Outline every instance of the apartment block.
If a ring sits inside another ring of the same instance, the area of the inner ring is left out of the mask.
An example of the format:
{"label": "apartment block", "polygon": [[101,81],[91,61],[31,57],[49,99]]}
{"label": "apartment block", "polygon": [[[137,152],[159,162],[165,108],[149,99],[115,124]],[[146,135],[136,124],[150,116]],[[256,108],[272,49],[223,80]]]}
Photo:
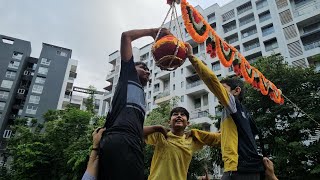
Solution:
{"label": "apartment block", "polygon": [[31,43],[27,41],[1,35],[0,36],[0,131],[1,149],[5,148],[5,139],[10,138],[12,132],[9,125],[13,125],[16,118],[26,118],[31,119],[36,118],[40,124],[43,120],[42,116],[50,109],[59,109],[60,104],[61,105],[65,95],[69,93],[69,90],[72,90],[74,80],[77,75],[76,71],[77,67],[77,61],[72,59],[71,60],[72,50],[65,48],[43,43],[41,52],[39,58],[30,57],[31,51]]}
{"label": "apartment block", "polygon": [[[251,63],[261,56],[268,56],[272,54],[281,54],[290,65],[297,66],[306,67],[310,65],[315,65],[318,71],[320,68],[320,63],[313,60],[314,55],[320,54],[320,2],[315,0],[235,0],[223,6],[216,4],[204,9],[199,6],[195,7],[222,38],[241,52],[246,58]],[[152,44],[147,44],[143,47],[139,48],[133,47],[135,61],[142,61],[146,63],[150,69],[152,82],[148,83],[145,90],[148,112],[157,106],[157,104],[170,99],[176,96],[180,98],[180,104],[188,109],[191,114],[191,122],[203,124],[204,129],[209,129],[213,130],[212,121],[208,116],[211,115],[215,116],[221,113],[217,107],[218,103],[216,98],[207,88],[199,78],[191,64],[187,61],[180,67],[174,71],[162,71],[156,66],[150,51]],[[182,34],[182,39],[190,43],[193,47],[193,53],[206,63],[208,67],[214,71],[219,78],[234,75],[232,67],[228,68],[223,67],[217,57],[212,59],[205,52],[206,43],[199,44],[195,43],[187,32],[183,24],[181,15],[178,20]],[[107,76],[108,85],[106,88],[109,92],[106,99],[107,103],[110,103],[116,85],[118,80],[120,68],[120,52],[117,50],[109,55],[109,63],[113,65],[113,68]],[[180,30],[172,23],[170,31],[180,38]],[[169,22],[164,26],[169,28]]]}

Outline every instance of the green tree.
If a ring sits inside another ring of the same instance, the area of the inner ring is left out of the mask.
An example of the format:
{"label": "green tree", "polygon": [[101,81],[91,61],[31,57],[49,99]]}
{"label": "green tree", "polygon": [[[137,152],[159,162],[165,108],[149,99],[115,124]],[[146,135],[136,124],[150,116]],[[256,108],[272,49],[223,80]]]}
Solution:
{"label": "green tree", "polygon": [[80,110],[78,109],[71,108],[64,110],[49,110],[44,116],[45,121],[44,125],[35,123],[33,122],[31,126],[27,126],[26,119],[17,119],[13,127],[14,135],[9,141],[8,148],[13,159],[10,172],[12,179],[80,179],[85,170],[89,152],[92,143],[91,134],[95,127],[102,125],[103,121],[102,118],[97,118],[96,122],[92,125],[89,123],[92,119],[93,115],[89,112]]}
{"label": "green tree", "polygon": [[90,92],[90,94],[88,98],[86,99],[85,104],[87,111],[93,114],[95,114],[95,102],[94,104],[95,100],[95,96],[96,88],[94,86],[90,85],[88,88]]}
{"label": "green tree", "polygon": [[[308,141],[310,137],[316,135],[316,130],[319,129],[319,125],[313,121],[319,122],[320,113],[319,109],[320,105],[319,93],[320,83],[320,74],[316,72],[313,67],[305,68],[293,67],[284,62],[281,56],[272,55],[272,56],[261,58],[254,64],[262,73],[280,89],[282,90],[283,94],[303,110],[303,112],[287,99],[283,105],[275,104],[268,96],[264,96],[258,91],[248,88],[245,101],[246,107],[251,111],[253,116],[263,133],[263,139],[269,155],[273,157],[276,171],[280,178],[292,178],[303,179],[315,177],[319,177],[319,141],[314,142],[308,146]],[[309,118],[306,114],[310,116]]]}

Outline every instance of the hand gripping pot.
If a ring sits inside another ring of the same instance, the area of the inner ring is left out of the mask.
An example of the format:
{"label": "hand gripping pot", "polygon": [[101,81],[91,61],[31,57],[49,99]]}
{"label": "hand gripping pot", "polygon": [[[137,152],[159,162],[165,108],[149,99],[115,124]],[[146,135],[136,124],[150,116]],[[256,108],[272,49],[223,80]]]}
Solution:
{"label": "hand gripping pot", "polygon": [[183,41],[178,40],[175,36],[171,35],[168,35],[163,37],[156,41],[152,47],[151,51],[155,60],[156,65],[161,69],[164,70],[172,71],[176,69],[181,66],[184,62],[187,56],[187,49]]}

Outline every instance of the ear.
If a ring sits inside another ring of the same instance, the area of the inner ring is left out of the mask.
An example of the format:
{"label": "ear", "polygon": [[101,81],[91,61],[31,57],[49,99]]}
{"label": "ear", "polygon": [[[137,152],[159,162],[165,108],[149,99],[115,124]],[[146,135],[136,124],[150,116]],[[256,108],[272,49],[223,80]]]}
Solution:
{"label": "ear", "polygon": [[236,87],[234,90],[234,94],[232,95],[238,96],[241,92],[241,88],[240,87]]}
{"label": "ear", "polygon": [[187,126],[191,125],[190,124],[189,119],[187,122]]}

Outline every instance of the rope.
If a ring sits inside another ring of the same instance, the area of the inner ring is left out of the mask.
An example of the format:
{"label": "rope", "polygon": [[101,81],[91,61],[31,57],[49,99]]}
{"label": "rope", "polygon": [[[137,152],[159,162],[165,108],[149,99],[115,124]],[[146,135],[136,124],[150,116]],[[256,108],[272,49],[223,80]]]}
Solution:
{"label": "rope", "polygon": [[154,40],[153,45],[155,43],[159,36],[162,28],[166,20],[167,19],[170,12],[172,8],[172,6],[170,6],[170,7],[166,15],[166,16],[161,25],[155,39]]}
{"label": "rope", "polygon": [[289,101],[292,105],[303,113],[311,120],[316,123],[316,124],[320,126],[320,123],[318,122],[305,112],[300,108],[293,102],[287,97],[283,94],[282,94],[285,99]]}
{"label": "rope", "polygon": [[179,29],[181,39],[184,43],[184,40],[181,29],[180,25],[178,21],[178,17],[176,7],[174,7],[175,15],[176,22]]}

